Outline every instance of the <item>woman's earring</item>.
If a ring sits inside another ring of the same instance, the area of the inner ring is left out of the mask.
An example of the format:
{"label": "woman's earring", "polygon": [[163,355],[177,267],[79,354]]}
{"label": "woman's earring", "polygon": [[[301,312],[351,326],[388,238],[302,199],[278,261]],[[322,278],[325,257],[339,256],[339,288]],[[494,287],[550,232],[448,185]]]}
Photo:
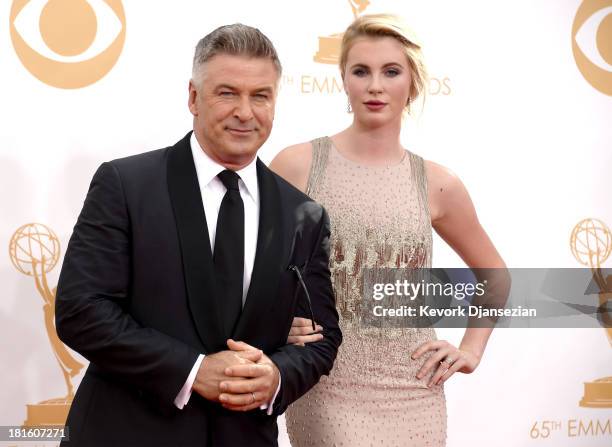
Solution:
{"label": "woman's earring", "polygon": [[352,109],[351,105],[350,100],[347,99],[347,113],[352,113]]}

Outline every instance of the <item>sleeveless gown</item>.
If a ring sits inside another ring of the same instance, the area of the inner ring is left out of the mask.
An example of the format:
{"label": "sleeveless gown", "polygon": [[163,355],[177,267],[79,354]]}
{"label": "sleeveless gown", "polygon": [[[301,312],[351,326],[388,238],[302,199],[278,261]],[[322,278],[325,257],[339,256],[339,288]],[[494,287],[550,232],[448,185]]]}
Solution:
{"label": "sleeveless gown", "polygon": [[331,219],[331,244],[330,267],[343,338],[334,367],[329,376],[323,376],[317,385],[288,408],[286,415],[287,432],[293,447],[314,446],[444,446],[446,439],[446,409],[444,393],[441,387],[426,388],[433,372],[419,381],[415,375],[429,356],[412,361],[410,354],[423,342],[436,339],[433,328],[374,328],[360,325],[358,312],[361,299],[362,269],[367,267],[410,268],[431,267],[432,236],[423,159],[407,151],[399,164],[388,167],[374,167],[364,166],[342,157],[327,136],[312,141],[313,155],[306,193],[325,207]]}

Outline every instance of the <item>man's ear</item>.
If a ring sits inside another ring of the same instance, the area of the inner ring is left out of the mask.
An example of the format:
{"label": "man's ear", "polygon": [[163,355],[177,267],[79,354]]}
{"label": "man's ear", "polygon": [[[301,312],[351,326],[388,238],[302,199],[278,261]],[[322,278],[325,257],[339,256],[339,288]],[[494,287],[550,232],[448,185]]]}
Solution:
{"label": "man's ear", "polygon": [[190,79],[189,84],[189,88],[188,107],[193,116],[197,116],[198,114],[198,110],[197,101],[196,101],[198,93],[198,89],[193,80],[194,79]]}

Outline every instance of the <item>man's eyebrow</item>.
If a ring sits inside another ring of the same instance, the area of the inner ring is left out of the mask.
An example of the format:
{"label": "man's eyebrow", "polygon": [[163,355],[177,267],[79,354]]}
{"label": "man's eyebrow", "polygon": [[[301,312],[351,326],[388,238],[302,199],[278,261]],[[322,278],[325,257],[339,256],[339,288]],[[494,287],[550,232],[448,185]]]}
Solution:
{"label": "man's eyebrow", "polygon": [[[258,93],[259,93],[263,92],[272,94],[274,90],[272,86],[265,86],[261,87],[258,87],[252,90],[253,92]],[[218,84],[220,85],[216,86],[215,91],[226,89],[234,91],[238,88],[229,84]]]}
{"label": "man's eyebrow", "polygon": [[273,93],[273,88],[269,86],[265,86],[267,87],[261,87],[254,90],[254,93]]}
{"label": "man's eyebrow", "polygon": [[220,84],[214,89],[217,90],[224,89],[235,90],[235,87],[231,85],[227,84]]}

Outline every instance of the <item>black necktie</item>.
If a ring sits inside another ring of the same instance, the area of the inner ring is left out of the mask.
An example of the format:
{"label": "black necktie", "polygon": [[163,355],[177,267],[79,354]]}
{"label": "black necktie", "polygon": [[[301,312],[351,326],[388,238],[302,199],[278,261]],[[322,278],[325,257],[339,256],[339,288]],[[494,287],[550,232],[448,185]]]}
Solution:
{"label": "black necktie", "polygon": [[226,170],[217,175],[227,189],[220,206],[217,223],[213,259],[215,274],[216,292],[223,304],[223,311],[224,325],[227,338],[231,337],[242,310],[244,247],[244,207],[238,185],[239,176],[234,171]]}

